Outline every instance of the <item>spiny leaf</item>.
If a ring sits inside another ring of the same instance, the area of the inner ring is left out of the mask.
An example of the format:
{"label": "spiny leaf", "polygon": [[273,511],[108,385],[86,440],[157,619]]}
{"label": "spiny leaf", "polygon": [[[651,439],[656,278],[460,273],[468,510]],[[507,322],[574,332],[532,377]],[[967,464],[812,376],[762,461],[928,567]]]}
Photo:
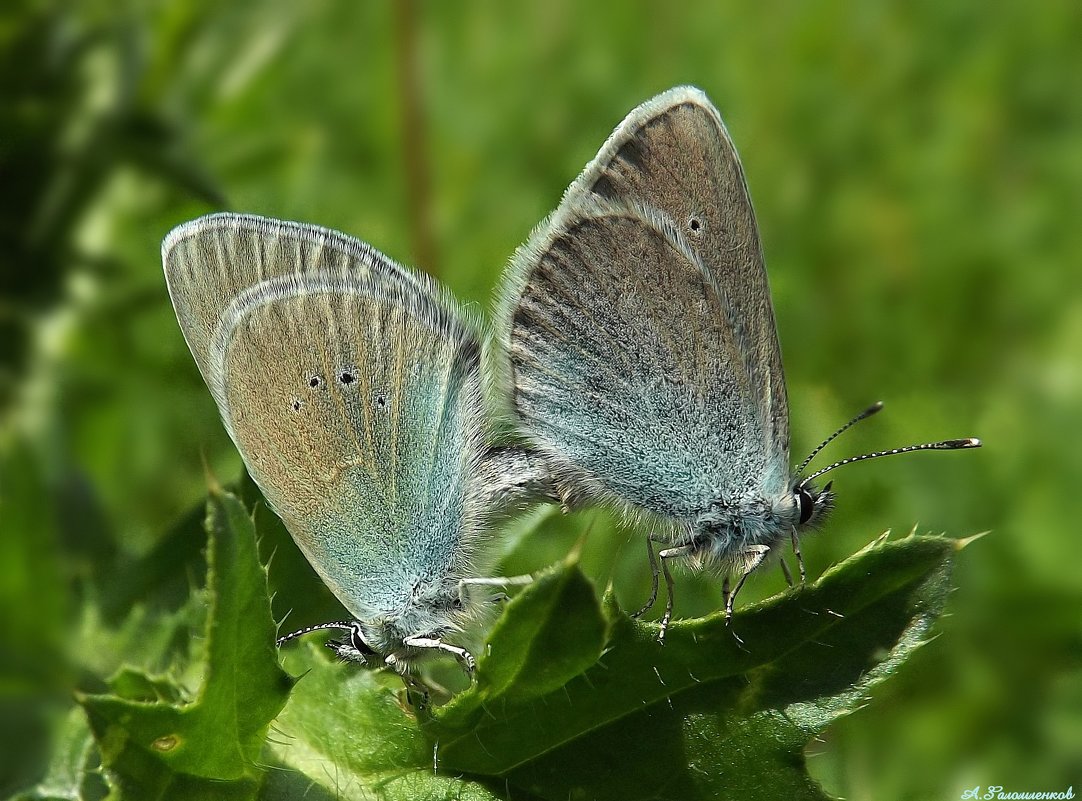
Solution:
{"label": "spiny leaf", "polygon": [[[232,496],[215,489],[208,502],[209,563],[208,586],[211,607],[207,625],[204,681],[192,704],[135,701],[115,695],[80,696],[116,795],[121,798],[253,798],[262,772],[256,766],[269,723],[285,704],[292,681],[279,667],[273,645],[275,633],[266,586],[266,576],[258,560],[254,528],[245,508]],[[155,693],[162,694],[161,684],[150,687]]]}
{"label": "spiny leaf", "polygon": [[[287,654],[286,661],[307,669],[296,685],[288,705],[278,718],[267,741],[270,760],[306,776],[309,783],[302,788],[306,798],[363,799],[379,798],[387,801],[454,798],[489,801],[501,798],[472,781],[433,769],[433,749],[423,735],[412,710],[404,705],[404,692],[397,678],[380,676],[352,665],[331,662],[314,647]],[[280,784],[295,786],[295,780],[275,775],[263,798],[283,797]]]}
{"label": "spiny leaf", "polygon": [[[476,692],[466,698],[475,700],[480,705],[502,697],[525,699],[554,691],[597,661],[605,645],[609,622],[599,609],[593,586],[579,570],[560,569],[546,573],[534,581],[530,591],[512,599],[486,641],[486,654],[503,653],[507,658],[482,660],[478,671]],[[564,615],[566,609],[580,610],[578,615]]]}
{"label": "spiny leaf", "polygon": [[476,685],[445,706],[422,714],[406,707],[395,681],[314,657],[315,648],[288,657],[310,666],[276,725],[268,749],[275,762],[304,773],[313,790],[339,798],[472,798],[644,800],[660,798],[826,799],[804,766],[803,747],[832,720],[857,708],[869,688],[891,674],[924,640],[946,597],[953,542],[941,538],[911,537],[897,542],[878,541],[825,574],[818,582],[740,611],[729,626],[721,614],[674,623],[663,647],[657,643],[657,625],[633,622],[610,600],[603,605],[574,564],[565,564],[530,585],[508,605],[480,656]]}
{"label": "spiny leaf", "polygon": [[[616,617],[604,655],[586,671],[547,695],[529,701],[508,692],[484,702],[484,718],[463,717],[459,711],[470,707],[468,694],[437,715],[428,734],[439,743],[438,764],[445,769],[500,777],[541,797],[656,798],[662,780],[670,796],[690,799],[714,797],[719,788],[731,787],[742,797],[820,798],[823,794],[806,775],[801,751],[806,742],[832,719],[853,709],[864,691],[894,670],[923,640],[946,595],[952,543],[940,538],[912,537],[898,542],[877,544],[828,572],[816,584],[740,612],[729,625],[721,614],[673,624],[663,647],[656,642],[657,626]],[[600,614],[596,600],[559,612],[562,617]],[[489,660],[514,658],[494,651]]]}

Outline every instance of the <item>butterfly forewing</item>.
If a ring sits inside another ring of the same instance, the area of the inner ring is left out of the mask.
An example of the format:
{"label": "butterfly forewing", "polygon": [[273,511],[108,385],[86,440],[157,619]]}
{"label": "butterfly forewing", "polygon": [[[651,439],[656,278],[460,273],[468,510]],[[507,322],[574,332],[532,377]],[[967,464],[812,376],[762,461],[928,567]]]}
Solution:
{"label": "butterfly forewing", "polygon": [[311,272],[344,280],[377,274],[392,282],[419,286],[417,278],[365,243],[329,229],[249,215],[222,213],[205,216],[175,228],[163,242],[162,254],[169,291],[183,332],[201,371],[217,401],[221,401],[221,381],[209,368],[214,338],[221,320],[233,309],[245,307],[252,302],[252,297],[276,279],[294,280]]}
{"label": "butterfly forewing", "polygon": [[563,205],[579,205],[588,193],[618,204],[641,204],[658,209],[679,227],[722,293],[754,403],[764,427],[765,445],[776,459],[788,462],[789,419],[783,369],[757,224],[739,157],[715,107],[700,90],[679,86],[639,106],[624,120],[569,191]]}

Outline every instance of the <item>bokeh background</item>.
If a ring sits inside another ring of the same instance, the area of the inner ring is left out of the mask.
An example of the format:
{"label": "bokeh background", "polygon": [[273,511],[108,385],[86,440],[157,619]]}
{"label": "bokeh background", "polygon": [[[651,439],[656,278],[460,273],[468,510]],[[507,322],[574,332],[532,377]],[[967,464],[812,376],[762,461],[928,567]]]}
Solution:
{"label": "bokeh background", "polygon": [[[175,611],[199,581],[199,509],[208,474],[234,481],[242,469],[181,338],[163,284],[158,246],[169,227],[205,212],[226,208],[318,223],[359,236],[401,261],[427,269],[483,313],[505,262],[630,108],[674,84],[695,83],[715,100],[741,153],[761,227],[789,383],[796,459],[869,401],[884,399],[888,409],[830,448],[836,456],[935,438],[980,435],[984,450],[883,460],[835,473],[840,506],[829,526],[804,542],[813,576],[887,529],[989,535],[959,554],[955,592],[937,639],[809,750],[811,769],[828,790],[850,799],[951,799],[977,784],[1023,791],[1082,789],[1082,269],[1082,8],[1075,2],[754,3],[400,2],[50,2],[11,0],[0,9],[0,633],[0,798],[37,779],[76,688],[93,690],[126,656],[117,644]],[[595,512],[564,516],[541,510],[510,526],[502,547],[507,570],[535,569],[564,555],[588,527],[584,563],[633,608],[646,592],[646,568],[637,535]],[[279,579],[277,604],[315,618],[328,603],[308,577]],[[688,616],[717,608],[717,582],[682,576],[677,611]],[[756,580],[745,601],[781,590],[780,575]]]}

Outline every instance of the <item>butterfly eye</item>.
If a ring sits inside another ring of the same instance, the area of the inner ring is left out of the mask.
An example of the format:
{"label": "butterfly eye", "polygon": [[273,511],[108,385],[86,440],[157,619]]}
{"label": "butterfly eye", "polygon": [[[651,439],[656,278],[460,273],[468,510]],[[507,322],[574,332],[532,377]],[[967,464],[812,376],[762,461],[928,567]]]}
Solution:
{"label": "butterfly eye", "polygon": [[372,655],[376,653],[367,643],[363,638],[360,626],[355,624],[350,628],[349,635],[350,644],[360,655]]}
{"label": "butterfly eye", "polygon": [[294,636],[313,630],[330,628],[335,629],[344,629],[347,633],[340,638],[329,639],[325,642],[325,646],[333,651],[342,660],[348,662],[357,662],[365,665],[370,664],[370,657],[376,656],[376,651],[365,641],[361,625],[357,621],[325,624],[302,630],[284,639],[290,639]]}
{"label": "butterfly eye", "polygon": [[799,523],[803,524],[809,521],[814,511],[815,506],[815,502],[810,493],[805,488],[798,488],[794,495],[800,510]]}

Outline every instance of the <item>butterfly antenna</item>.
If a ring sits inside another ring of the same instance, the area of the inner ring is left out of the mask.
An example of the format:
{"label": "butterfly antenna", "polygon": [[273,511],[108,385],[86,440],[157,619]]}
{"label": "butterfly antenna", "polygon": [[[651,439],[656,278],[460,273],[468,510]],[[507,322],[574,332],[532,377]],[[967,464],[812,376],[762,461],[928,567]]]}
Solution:
{"label": "butterfly antenna", "polygon": [[843,459],[815,472],[801,481],[797,486],[801,488],[814,479],[838,467],[851,463],[876,458],[923,450],[950,450],[976,448],[981,446],[980,440],[976,438],[946,440],[932,443],[914,445],[883,451],[870,453]]}
{"label": "butterfly antenna", "polygon": [[799,475],[822,449],[844,432],[857,423],[875,414],[881,410],[884,405],[882,401],[877,401],[837,430],[816,447],[798,467],[796,473]]}
{"label": "butterfly antenna", "polygon": [[346,620],[345,622],[332,622],[314,625],[298,630],[277,639],[276,642],[276,647],[281,647],[284,643],[296,638],[315,631],[322,630],[333,629],[347,631],[351,630],[355,624]]}

